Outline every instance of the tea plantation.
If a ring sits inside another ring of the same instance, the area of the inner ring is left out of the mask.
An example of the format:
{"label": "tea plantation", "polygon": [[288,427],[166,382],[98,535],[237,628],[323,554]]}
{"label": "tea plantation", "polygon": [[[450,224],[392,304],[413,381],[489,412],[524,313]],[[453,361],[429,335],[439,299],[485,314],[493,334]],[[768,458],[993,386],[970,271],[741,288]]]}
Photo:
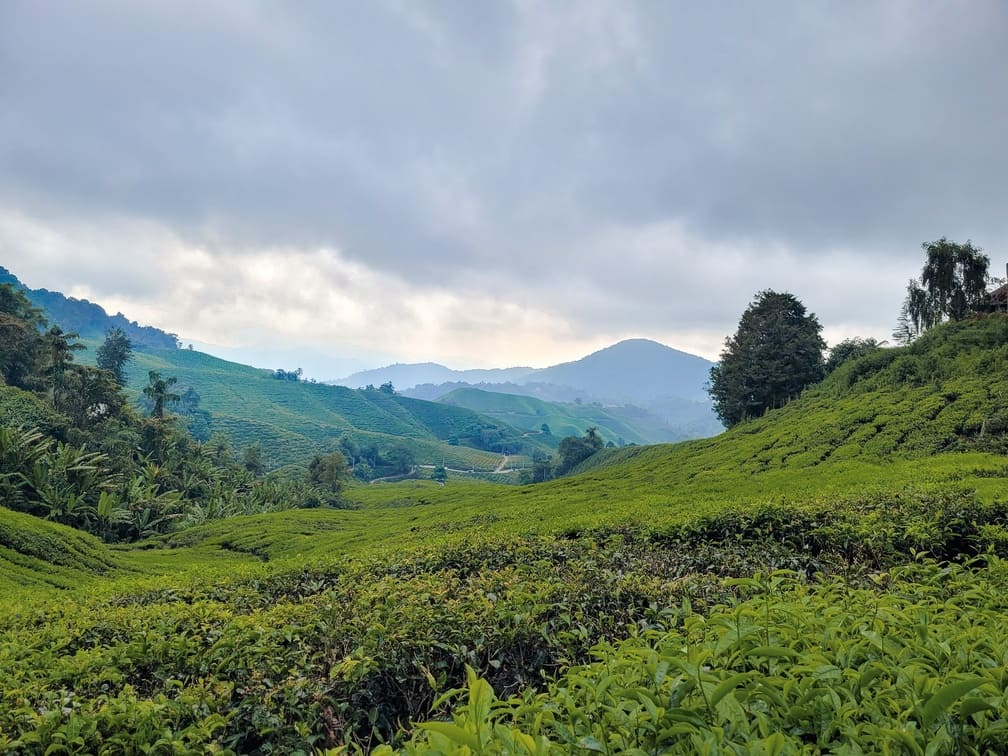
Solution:
{"label": "tea plantation", "polygon": [[354,487],[344,493],[355,508],[295,510],[217,520],[115,547],[75,530],[0,507],[0,752],[25,753],[827,753],[992,754],[1008,752],[1008,355],[1008,317],[993,316],[935,328],[909,347],[882,350],[848,364],[783,408],[706,441],[599,452],[572,477],[521,488],[457,480]]}

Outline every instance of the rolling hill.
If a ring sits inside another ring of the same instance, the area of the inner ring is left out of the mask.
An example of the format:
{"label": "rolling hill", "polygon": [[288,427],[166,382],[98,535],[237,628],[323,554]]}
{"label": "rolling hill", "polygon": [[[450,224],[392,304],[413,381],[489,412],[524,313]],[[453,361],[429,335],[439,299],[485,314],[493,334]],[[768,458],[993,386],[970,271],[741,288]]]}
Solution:
{"label": "rolling hill", "polygon": [[[618,446],[629,444],[650,444],[682,440],[697,437],[696,428],[675,428],[664,423],[654,415],[640,408],[630,405],[605,407],[599,404],[586,404],[547,402],[532,397],[473,388],[458,388],[438,399],[439,403],[466,408],[526,431],[540,433],[542,425],[548,425],[551,437],[557,441],[564,436],[582,436],[588,427],[597,427],[603,439]],[[703,418],[707,408],[700,405],[697,410],[697,418]]]}
{"label": "rolling hill", "polygon": [[[514,368],[495,371],[453,371],[436,364],[400,365],[356,374],[338,382],[350,386],[391,382],[406,396],[459,404],[459,398],[447,399],[448,395],[463,389],[530,397],[538,401],[560,403],[547,412],[557,417],[580,416],[583,412],[567,405],[604,405],[606,412],[594,411],[598,427],[615,429],[605,437],[614,441],[621,437],[640,444],[716,435],[723,427],[713,411],[705,389],[712,362],[645,339],[632,339],[623,341],[578,360],[542,369]],[[560,426],[568,429],[582,424],[558,420]],[[476,400],[480,395],[469,393],[463,403]],[[541,422],[532,426],[527,423],[523,426],[530,430],[538,428]],[[480,403],[490,405],[491,399],[483,397]],[[514,404],[516,399],[500,400]]]}
{"label": "rolling hill", "polygon": [[270,469],[304,461],[313,454],[333,449],[341,437],[348,437],[360,447],[374,447],[385,451],[400,443],[406,445],[418,464],[442,464],[465,469],[494,470],[503,451],[518,455],[549,448],[515,428],[460,407],[436,404],[375,390],[354,390],[338,386],[276,379],[271,372],[223,360],[194,350],[154,350],[137,354],[128,371],[128,387],[138,398],[151,370],[177,378],[176,393],[184,393],[190,386],[199,394],[199,409],[211,413],[209,425],[203,429],[203,436],[222,431],[237,449],[260,442]]}

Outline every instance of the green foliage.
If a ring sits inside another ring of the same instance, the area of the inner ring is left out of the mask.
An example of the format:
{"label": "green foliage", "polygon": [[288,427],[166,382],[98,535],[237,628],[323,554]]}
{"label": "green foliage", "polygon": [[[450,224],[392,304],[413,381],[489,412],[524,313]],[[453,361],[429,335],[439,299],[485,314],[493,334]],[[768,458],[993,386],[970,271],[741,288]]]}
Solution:
{"label": "green foliage", "polygon": [[759,293],[743,314],[735,335],[727,339],[719,363],[711,369],[709,390],[717,415],[728,428],[744,420],[760,416],[769,409],[781,406],[800,394],[803,389],[819,381],[824,375],[822,353],[826,347],[820,335],[822,327],[814,314],[807,314],[804,305],[791,294],[766,290]]}
{"label": "green foliage", "polygon": [[603,442],[596,427],[589,427],[583,437],[571,436],[563,438],[559,443],[558,452],[558,460],[554,471],[556,475],[565,475],[581,463],[603,448]]}
{"label": "green foliage", "polygon": [[350,475],[350,471],[346,459],[340,451],[334,451],[326,454],[314,456],[309,464],[308,470],[311,482],[322,490],[333,496],[338,496]]}
{"label": "green foliage", "polygon": [[873,338],[850,338],[841,341],[830,349],[829,355],[824,366],[824,372],[828,375],[845,362],[853,359],[862,357],[882,347],[882,345]]}
{"label": "green foliage", "polygon": [[143,394],[152,403],[151,416],[158,419],[163,419],[166,405],[178,401],[181,397],[168,389],[177,382],[177,376],[171,376],[164,379],[158,371],[148,371],[148,385],[143,388]]}
{"label": "green foliage", "polygon": [[133,344],[120,327],[113,327],[106,332],[105,339],[97,351],[96,356],[96,367],[111,372],[117,384],[123,387],[126,383],[126,366],[133,358]]}
{"label": "green foliage", "polygon": [[953,242],[943,237],[937,241],[921,244],[927,258],[918,281],[910,279],[900,325],[897,330],[908,340],[945,320],[959,321],[979,308],[985,296],[988,279],[989,258],[968,241],[964,244]]}
{"label": "green foliage", "polygon": [[698,616],[685,607],[673,628],[645,631],[620,643],[596,648],[597,662],[571,669],[544,692],[499,701],[487,683],[471,674],[463,694],[470,700],[454,709],[452,723],[423,723],[405,753],[463,753],[465,747],[489,753],[655,752],[826,752],[985,753],[1002,751],[1008,743],[1008,729],[1000,715],[1008,704],[1006,669],[998,637],[1008,629],[1005,598],[1008,576],[1004,563],[994,559],[989,567],[975,570],[926,564],[897,572],[886,591],[859,589],[834,581],[813,587],[785,572],[734,581],[754,597]]}
{"label": "green foliage", "polygon": [[0,373],[7,384],[23,388],[35,388],[37,375],[41,362],[42,339],[39,330],[47,323],[39,310],[33,307],[24,294],[7,283],[0,284]]}
{"label": "green foliage", "polygon": [[[671,446],[602,449],[580,464],[584,472],[536,486],[503,487],[452,480],[446,487],[429,480],[345,488],[346,509],[282,511],[319,493],[306,466],[256,482],[232,464],[222,443],[198,445],[167,421],[107,420],[61,441],[13,429],[3,449],[5,500],[36,501],[30,470],[42,464],[54,486],[91,466],[109,479],[89,484],[90,527],[110,539],[146,539],[114,549],[79,531],[0,507],[0,752],[305,752],[385,750],[508,753],[622,752],[1005,752],[1008,736],[1001,714],[1008,681],[1008,507],[1004,501],[1008,421],[1008,317],[994,316],[934,328],[908,348],[878,350],[846,362],[800,399],[712,439]],[[374,392],[393,417],[398,398]],[[349,439],[345,448],[374,459],[373,451]]]}

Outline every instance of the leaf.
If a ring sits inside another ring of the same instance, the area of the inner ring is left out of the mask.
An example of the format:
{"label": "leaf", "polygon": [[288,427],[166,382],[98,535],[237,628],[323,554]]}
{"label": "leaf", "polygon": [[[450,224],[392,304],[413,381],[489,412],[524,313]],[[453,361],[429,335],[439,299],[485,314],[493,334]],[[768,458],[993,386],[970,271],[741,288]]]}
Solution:
{"label": "leaf", "polygon": [[768,658],[795,658],[799,656],[796,652],[786,648],[778,646],[765,646],[754,647],[747,652],[747,656],[756,656]]}
{"label": "leaf", "polygon": [[941,688],[925,703],[922,713],[923,724],[930,726],[936,718],[947,711],[956,700],[985,682],[983,678],[968,679],[951,683]]}
{"label": "leaf", "polygon": [[582,736],[577,742],[577,747],[585,750],[602,753],[607,753],[605,745],[595,738],[591,736]]}
{"label": "leaf", "polygon": [[478,739],[475,734],[468,732],[456,724],[447,722],[427,722],[419,725],[420,729],[440,734],[454,742],[468,747],[475,751],[480,750],[480,744]]}
{"label": "leaf", "polygon": [[960,707],[960,716],[964,718],[969,717],[982,711],[991,710],[995,709],[996,707],[984,700],[978,697],[970,697],[963,700]]}
{"label": "leaf", "polygon": [[749,678],[750,673],[739,673],[728,678],[719,683],[714,689],[710,696],[710,706],[714,708],[728,693],[733,691],[738,685]]}

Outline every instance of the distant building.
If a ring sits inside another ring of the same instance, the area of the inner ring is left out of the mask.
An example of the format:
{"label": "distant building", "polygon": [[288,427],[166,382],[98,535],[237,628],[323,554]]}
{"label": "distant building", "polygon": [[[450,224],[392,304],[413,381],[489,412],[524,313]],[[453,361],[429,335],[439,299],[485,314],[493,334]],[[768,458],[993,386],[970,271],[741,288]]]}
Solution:
{"label": "distant building", "polygon": [[[987,293],[979,308],[980,312],[1008,312],[1008,278],[1006,278],[1006,282],[997,288]],[[1008,272],[1008,265],[1006,265],[1006,272]]]}

